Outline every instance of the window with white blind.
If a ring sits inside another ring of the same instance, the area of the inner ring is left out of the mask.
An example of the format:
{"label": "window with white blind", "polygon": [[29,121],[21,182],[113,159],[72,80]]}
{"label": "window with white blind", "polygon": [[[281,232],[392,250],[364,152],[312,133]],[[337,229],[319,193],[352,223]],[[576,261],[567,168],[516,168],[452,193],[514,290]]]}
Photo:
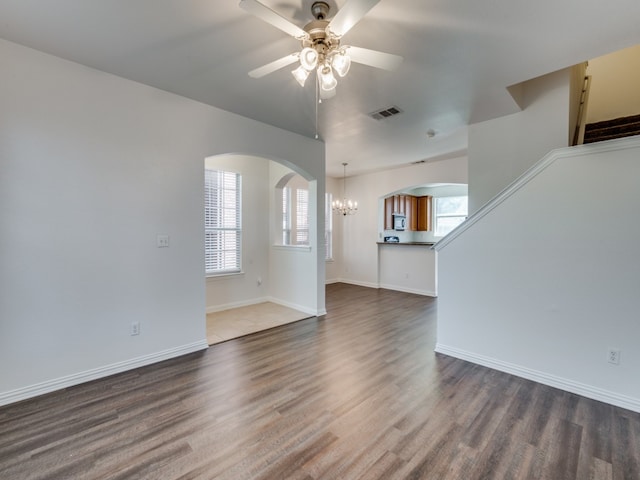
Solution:
{"label": "window with white blind", "polygon": [[297,188],[287,186],[282,188],[282,207],[281,211],[282,245],[309,245],[309,194],[307,189]]}
{"label": "window with white blind", "polygon": [[281,239],[282,245],[287,245],[290,243],[291,233],[291,187],[284,187],[282,190],[282,237]]}
{"label": "window with white blind", "polygon": [[[309,192],[308,188],[299,188],[300,181],[295,177],[287,182],[291,185],[279,187],[278,192],[281,209],[277,217],[279,224],[281,245],[309,245]],[[332,210],[332,197],[331,193],[325,193],[324,216],[325,214],[324,233],[325,260],[333,260],[332,234],[333,221]]]}
{"label": "window with white blind", "polygon": [[205,267],[207,276],[237,272],[241,272],[241,176],[237,173],[209,169],[205,169]]}
{"label": "window with white blind", "polygon": [[296,239],[295,243],[298,245],[309,245],[309,229],[308,200],[308,190],[304,189],[296,189]]}
{"label": "window with white blind", "polygon": [[325,193],[325,228],[324,232],[325,252],[325,260],[333,260],[332,251],[332,217],[333,219],[332,210],[332,197],[331,193]]}

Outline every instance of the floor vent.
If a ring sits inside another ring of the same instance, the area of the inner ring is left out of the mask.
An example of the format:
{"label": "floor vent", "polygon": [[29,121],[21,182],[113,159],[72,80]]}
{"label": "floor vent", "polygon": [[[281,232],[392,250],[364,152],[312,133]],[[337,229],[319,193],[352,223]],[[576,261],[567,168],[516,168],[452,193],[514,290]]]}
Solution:
{"label": "floor vent", "polygon": [[388,108],[377,111],[369,114],[370,117],[376,120],[379,120],[400,114],[403,111],[396,106],[393,106]]}

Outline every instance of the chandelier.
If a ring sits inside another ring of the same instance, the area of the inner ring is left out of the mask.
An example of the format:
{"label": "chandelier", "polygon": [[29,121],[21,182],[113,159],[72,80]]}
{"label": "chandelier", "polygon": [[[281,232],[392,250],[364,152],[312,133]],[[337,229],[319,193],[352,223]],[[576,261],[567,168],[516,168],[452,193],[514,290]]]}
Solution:
{"label": "chandelier", "polygon": [[343,176],[343,200],[336,200],[332,202],[332,208],[335,213],[343,215],[343,216],[355,214],[357,211],[357,202],[346,198],[346,169],[347,163],[342,163],[344,171]]}

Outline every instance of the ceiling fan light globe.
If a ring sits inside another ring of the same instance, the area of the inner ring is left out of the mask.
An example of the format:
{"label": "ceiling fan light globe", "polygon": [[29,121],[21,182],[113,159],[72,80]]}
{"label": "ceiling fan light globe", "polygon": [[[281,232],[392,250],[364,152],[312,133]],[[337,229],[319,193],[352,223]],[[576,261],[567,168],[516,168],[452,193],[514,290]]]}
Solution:
{"label": "ceiling fan light globe", "polygon": [[329,90],[325,90],[321,88],[319,90],[320,102],[323,100],[327,100],[335,96],[336,94],[336,88],[331,89]]}
{"label": "ceiling fan light globe", "polygon": [[348,55],[344,53],[340,53],[335,55],[332,60],[332,67],[340,77],[344,77],[348,72],[350,68],[351,63],[351,59]]}
{"label": "ceiling fan light globe", "polygon": [[304,47],[300,53],[300,63],[303,68],[311,72],[317,66],[318,62],[318,55],[317,51],[309,47]]}
{"label": "ceiling fan light globe", "polygon": [[321,65],[317,71],[318,77],[320,84],[321,90],[328,91],[334,90],[337,85],[337,81],[334,76],[331,67],[327,65]]}
{"label": "ceiling fan light globe", "polygon": [[308,77],[310,72],[307,70],[301,65],[299,65],[296,69],[291,72],[293,76],[299,84],[303,87],[304,87],[306,80]]}

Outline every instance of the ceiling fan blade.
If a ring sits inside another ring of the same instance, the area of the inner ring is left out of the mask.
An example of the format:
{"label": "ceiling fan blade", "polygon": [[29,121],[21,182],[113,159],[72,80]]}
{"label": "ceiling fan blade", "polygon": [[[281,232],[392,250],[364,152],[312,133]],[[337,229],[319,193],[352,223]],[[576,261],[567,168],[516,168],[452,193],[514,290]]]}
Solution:
{"label": "ceiling fan blade", "polygon": [[380,0],[349,0],[338,12],[331,21],[328,27],[333,34],[339,37],[343,36],[371,10]]}
{"label": "ceiling fan blade", "polygon": [[260,78],[291,64],[299,60],[299,53],[293,53],[289,55],[276,60],[253,70],[248,73],[250,77],[255,78]]}
{"label": "ceiling fan blade", "polygon": [[297,39],[301,39],[307,36],[307,33],[302,29],[266,6],[256,0],[241,0],[239,5],[242,9],[251,14],[272,25]]}
{"label": "ceiling fan blade", "polygon": [[396,69],[403,62],[403,57],[396,55],[368,49],[351,46],[345,46],[345,48],[352,61],[355,62],[373,67],[391,71]]}

